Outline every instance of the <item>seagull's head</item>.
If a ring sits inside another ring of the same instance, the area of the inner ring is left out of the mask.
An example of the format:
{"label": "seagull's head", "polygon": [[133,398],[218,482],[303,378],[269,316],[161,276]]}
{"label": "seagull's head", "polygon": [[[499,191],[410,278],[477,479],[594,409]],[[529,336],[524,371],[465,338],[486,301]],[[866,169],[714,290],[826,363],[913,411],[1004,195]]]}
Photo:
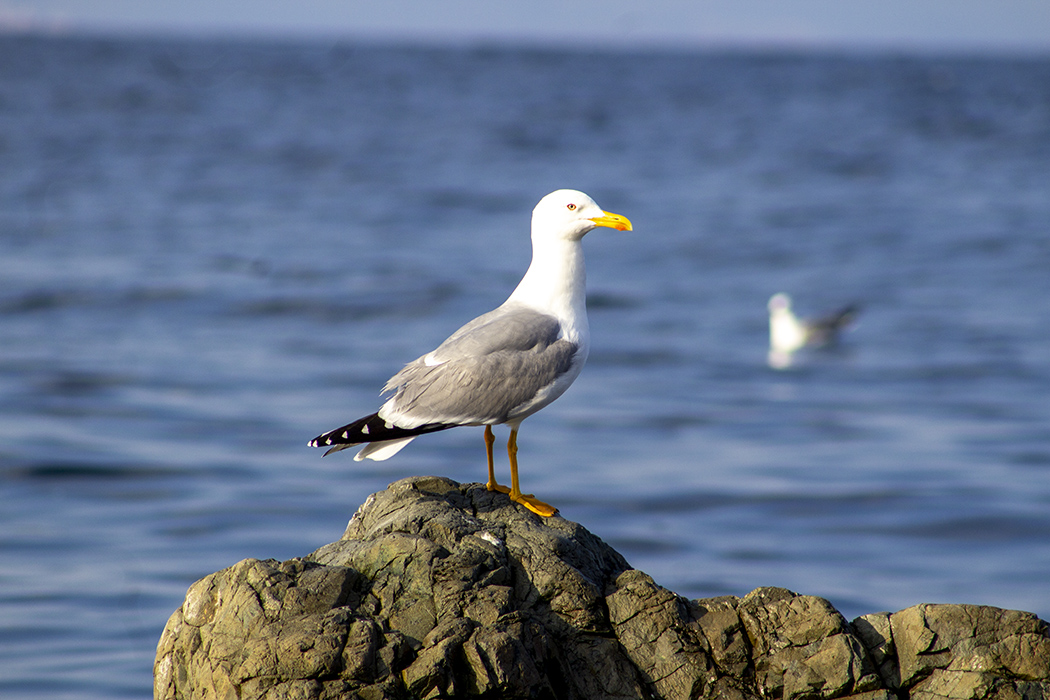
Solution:
{"label": "seagull's head", "polygon": [[623,216],[604,211],[585,193],[574,190],[558,190],[547,195],[538,203],[533,212],[532,225],[533,238],[540,236],[574,241],[578,241],[587,233],[597,227],[607,227],[622,231],[631,231],[633,227],[630,221]]}
{"label": "seagull's head", "polygon": [[768,303],[768,308],[771,313],[775,313],[789,311],[791,307],[791,299],[786,293],[777,293],[771,297]]}

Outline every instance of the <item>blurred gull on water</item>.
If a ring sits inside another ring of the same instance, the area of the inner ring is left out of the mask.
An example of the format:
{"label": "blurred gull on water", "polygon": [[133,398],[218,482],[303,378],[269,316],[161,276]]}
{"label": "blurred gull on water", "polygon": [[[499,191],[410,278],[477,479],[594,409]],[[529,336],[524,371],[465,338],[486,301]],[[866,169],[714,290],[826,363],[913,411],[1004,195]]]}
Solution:
{"label": "blurred gull on water", "polygon": [[823,316],[806,319],[799,319],[791,309],[791,299],[785,292],[772,295],[768,303],[770,318],[770,349],[768,355],[768,365],[775,369],[783,369],[789,367],[792,363],[794,353],[804,347],[825,347],[836,342],[840,332],[853,324],[859,309],[856,304],[851,304]]}

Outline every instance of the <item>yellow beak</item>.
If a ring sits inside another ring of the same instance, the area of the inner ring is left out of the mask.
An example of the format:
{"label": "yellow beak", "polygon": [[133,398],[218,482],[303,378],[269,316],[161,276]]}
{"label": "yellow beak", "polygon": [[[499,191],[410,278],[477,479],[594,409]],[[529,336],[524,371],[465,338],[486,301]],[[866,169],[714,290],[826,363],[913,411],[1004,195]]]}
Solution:
{"label": "yellow beak", "polygon": [[590,220],[600,227],[607,227],[622,231],[633,231],[632,223],[626,217],[603,210],[603,216],[593,218]]}

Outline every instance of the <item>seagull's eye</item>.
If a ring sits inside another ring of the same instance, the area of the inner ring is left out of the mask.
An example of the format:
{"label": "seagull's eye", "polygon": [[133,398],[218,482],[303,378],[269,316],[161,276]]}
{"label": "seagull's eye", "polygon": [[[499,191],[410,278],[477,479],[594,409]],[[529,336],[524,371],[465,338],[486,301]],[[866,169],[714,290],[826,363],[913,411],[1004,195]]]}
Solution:
{"label": "seagull's eye", "polygon": [[577,205],[573,203],[569,203],[566,208],[570,211],[574,211],[577,209]]}

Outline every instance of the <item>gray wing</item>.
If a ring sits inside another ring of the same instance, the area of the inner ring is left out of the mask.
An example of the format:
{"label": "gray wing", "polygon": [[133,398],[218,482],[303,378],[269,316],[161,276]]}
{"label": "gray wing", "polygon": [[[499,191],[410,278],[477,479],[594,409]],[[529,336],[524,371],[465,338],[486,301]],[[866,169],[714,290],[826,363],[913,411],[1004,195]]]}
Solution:
{"label": "gray wing", "polygon": [[428,355],[438,361],[443,361],[482,356],[503,350],[516,351],[526,351],[540,346],[545,347],[556,342],[561,330],[561,325],[557,318],[520,305],[503,306],[476,318],[459,329]]}
{"label": "gray wing", "polygon": [[[396,392],[386,413],[425,423],[439,422],[474,423],[504,422],[515,409],[530,401],[572,367],[578,348],[576,344],[559,339],[560,325],[558,319],[524,307],[510,306],[497,309],[466,324],[431,353],[409,364],[391,379],[383,390]],[[427,364],[426,358],[441,364]]]}

